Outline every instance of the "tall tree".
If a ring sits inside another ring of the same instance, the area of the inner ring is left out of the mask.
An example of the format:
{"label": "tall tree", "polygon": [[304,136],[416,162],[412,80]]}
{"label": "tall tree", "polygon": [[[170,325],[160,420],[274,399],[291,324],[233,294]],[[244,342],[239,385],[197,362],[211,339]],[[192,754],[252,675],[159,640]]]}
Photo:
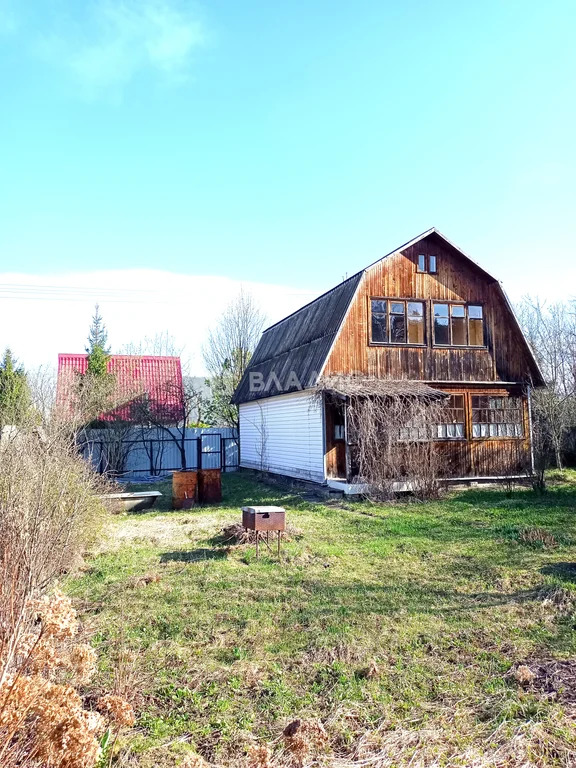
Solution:
{"label": "tall tree", "polygon": [[7,348],[0,364],[0,427],[23,424],[29,416],[31,411],[31,396],[28,381],[24,369],[18,365],[10,349]]}
{"label": "tall tree", "polygon": [[88,340],[88,346],[85,348],[88,355],[88,372],[99,376],[103,376],[107,374],[107,368],[110,355],[110,349],[108,345],[108,337],[107,330],[100,312],[98,303],[96,304],[94,313],[89,331]]}
{"label": "tall tree", "polygon": [[265,317],[253,300],[252,296],[241,291],[237,297],[225,309],[217,325],[209,334],[208,340],[203,350],[204,361],[209,374],[209,383],[212,395],[209,421],[218,425],[238,428],[238,408],[229,402],[245,371],[260,337],[265,320]]}

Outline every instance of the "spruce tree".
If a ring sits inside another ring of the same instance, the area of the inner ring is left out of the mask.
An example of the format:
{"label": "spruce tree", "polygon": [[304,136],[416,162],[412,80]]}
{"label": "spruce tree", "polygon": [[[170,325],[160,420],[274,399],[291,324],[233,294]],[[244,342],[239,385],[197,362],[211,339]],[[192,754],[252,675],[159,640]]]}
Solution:
{"label": "spruce tree", "polygon": [[11,425],[22,425],[31,414],[31,395],[26,375],[23,367],[18,365],[10,349],[7,348],[0,364],[0,427]]}
{"label": "spruce tree", "polygon": [[113,408],[116,380],[115,375],[107,370],[110,357],[110,351],[107,338],[107,331],[98,305],[96,305],[87,340],[86,352],[88,356],[87,369],[84,374],[78,374],[78,406],[83,416],[86,420],[85,425],[99,426],[103,416]]}
{"label": "spruce tree", "polygon": [[91,326],[90,326],[86,351],[88,355],[88,372],[97,376],[105,376],[108,371],[108,363],[110,356],[110,349],[108,345],[108,334],[99,309],[99,305],[96,304]]}

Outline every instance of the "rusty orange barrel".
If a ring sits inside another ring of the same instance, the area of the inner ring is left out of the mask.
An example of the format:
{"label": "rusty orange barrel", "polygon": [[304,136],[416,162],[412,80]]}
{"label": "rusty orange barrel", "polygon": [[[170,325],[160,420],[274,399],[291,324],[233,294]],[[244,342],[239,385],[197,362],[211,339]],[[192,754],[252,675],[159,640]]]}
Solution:
{"label": "rusty orange barrel", "polygon": [[222,501],[221,476],[221,469],[203,469],[199,471],[198,488],[199,499],[201,503],[213,503]]}
{"label": "rusty orange barrel", "polygon": [[198,495],[198,474],[196,470],[174,471],[172,482],[172,507],[177,510],[190,508],[197,503]]}

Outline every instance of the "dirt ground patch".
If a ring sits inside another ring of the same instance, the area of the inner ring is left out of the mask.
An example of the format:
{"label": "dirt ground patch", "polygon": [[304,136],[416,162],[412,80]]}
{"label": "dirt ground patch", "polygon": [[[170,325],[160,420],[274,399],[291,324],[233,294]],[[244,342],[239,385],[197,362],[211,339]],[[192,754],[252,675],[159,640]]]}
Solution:
{"label": "dirt ground patch", "polygon": [[176,546],[190,545],[190,536],[199,537],[204,533],[208,535],[219,527],[215,515],[202,511],[202,514],[196,513],[191,513],[185,516],[172,513],[147,518],[141,515],[129,515],[119,520],[115,520],[110,531],[110,535],[104,538],[99,553],[116,551],[127,545]]}
{"label": "dirt ground patch", "polygon": [[534,675],[529,688],[550,697],[559,702],[572,705],[576,705],[576,659],[565,660],[543,659],[531,659],[523,663]]}

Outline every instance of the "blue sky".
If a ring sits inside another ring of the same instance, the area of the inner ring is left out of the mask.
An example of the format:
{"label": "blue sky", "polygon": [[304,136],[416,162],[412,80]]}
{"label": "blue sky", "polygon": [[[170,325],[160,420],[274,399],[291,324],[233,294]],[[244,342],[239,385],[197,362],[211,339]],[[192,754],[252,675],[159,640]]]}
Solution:
{"label": "blue sky", "polygon": [[[576,49],[573,43],[576,6],[567,0],[458,2],[264,1],[106,0],[0,0],[0,255],[0,283],[93,287],[85,303],[69,301],[64,329],[60,302],[9,301],[29,316],[44,308],[58,318],[52,331],[80,350],[90,306],[101,286],[106,311],[106,287],[131,290],[136,315],[142,308],[134,291],[151,291],[172,273],[175,285],[187,277],[187,299],[192,307],[208,276],[253,286],[259,296],[275,285],[275,301],[266,309],[273,320],[433,225],[499,277],[513,296],[528,292],[552,299],[575,294]],[[168,295],[145,332],[170,328]],[[123,343],[139,329],[114,316],[111,329]],[[14,333],[7,339],[34,355],[32,339]],[[214,299],[201,311],[203,319],[216,308]]]}

